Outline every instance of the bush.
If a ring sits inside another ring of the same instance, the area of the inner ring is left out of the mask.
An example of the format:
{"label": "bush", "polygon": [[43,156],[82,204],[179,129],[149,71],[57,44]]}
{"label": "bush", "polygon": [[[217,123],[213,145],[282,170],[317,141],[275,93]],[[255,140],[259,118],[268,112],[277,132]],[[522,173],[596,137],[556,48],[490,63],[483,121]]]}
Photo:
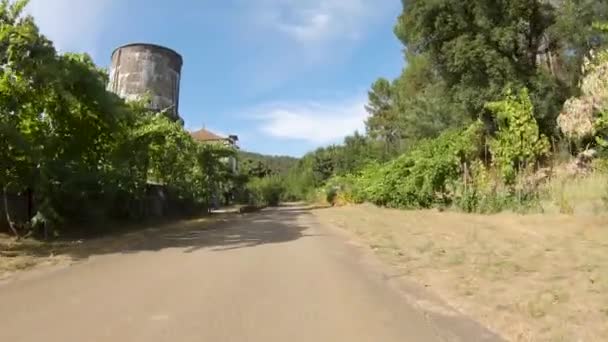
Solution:
{"label": "bush", "polygon": [[327,195],[324,189],[315,189],[307,192],[305,199],[304,197],[305,201],[311,204],[324,206],[328,204],[327,201]]}
{"label": "bush", "polygon": [[519,211],[527,210],[537,202],[535,187],[528,187],[526,181],[530,176],[523,171],[507,184],[502,181],[502,172],[495,168],[489,170],[479,158],[483,149],[483,126],[478,122],[465,129],[446,132],[437,138],[423,141],[407,153],[385,164],[371,164],[357,174],[331,178],[324,189],[329,203],[338,205],[367,202],[382,206],[411,209],[452,206],[467,212],[492,213],[507,209]]}
{"label": "bush", "polygon": [[495,168],[489,170],[479,159],[470,165],[467,176],[462,178],[459,182],[455,183],[453,189],[454,195],[454,199],[453,203],[454,207],[465,212],[472,213],[490,214],[500,212],[506,210],[511,210],[519,212],[524,212],[538,206],[538,197],[536,189],[526,180],[530,179],[530,175],[526,173],[518,174],[515,180],[515,185],[506,185],[501,178],[500,171]]}
{"label": "bush", "polygon": [[494,165],[500,172],[502,180],[509,184],[513,184],[518,174],[523,169],[535,164],[538,160],[549,155],[549,141],[545,136],[539,133],[539,128],[534,116],[534,110],[527,89],[523,87],[518,94],[513,94],[508,90],[504,100],[489,103],[485,106],[494,113],[498,126],[498,131],[489,143]]}
{"label": "bush", "polygon": [[488,103],[486,107],[493,113],[499,129],[494,136],[490,138],[488,145],[492,158],[492,168],[488,169],[480,160],[465,164],[468,168],[457,182],[453,183],[454,204],[458,209],[468,212],[493,213],[508,209],[519,211],[527,211],[538,205],[538,197],[537,185],[535,181],[535,168],[538,162],[549,155],[549,144],[547,138],[539,133],[539,127],[533,115],[534,111],[527,89],[523,88],[516,95],[507,90],[504,100]]}
{"label": "bush", "polygon": [[269,176],[262,178],[254,178],[247,184],[247,188],[250,195],[249,201],[251,205],[262,206],[278,206],[285,192],[283,181],[280,177],[274,176]]}
{"label": "bush", "polygon": [[360,179],[358,175],[345,175],[343,176],[337,176],[330,179],[325,187],[326,199],[329,204],[341,206],[351,204],[358,204],[364,202],[364,198],[359,191]]}
{"label": "bush", "polygon": [[339,189],[335,187],[328,187],[325,191],[326,195],[326,199],[327,203],[332,205],[332,206],[336,204],[336,198],[338,197],[338,193]]}
{"label": "bush", "polygon": [[456,182],[461,178],[463,166],[476,159],[481,150],[482,124],[478,122],[463,130],[446,132],[436,139],[423,141],[416,147],[409,152],[382,166],[371,165],[360,173],[354,186],[354,198],[370,202],[378,205],[401,208],[428,208],[438,204],[445,205],[451,201],[450,185]]}
{"label": "bush", "polygon": [[315,187],[314,182],[314,177],[311,170],[300,170],[295,168],[287,174],[284,180],[285,190],[282,199],[288,201],[299,201],[309,199],[310,197],[314,197],[314,191]]}

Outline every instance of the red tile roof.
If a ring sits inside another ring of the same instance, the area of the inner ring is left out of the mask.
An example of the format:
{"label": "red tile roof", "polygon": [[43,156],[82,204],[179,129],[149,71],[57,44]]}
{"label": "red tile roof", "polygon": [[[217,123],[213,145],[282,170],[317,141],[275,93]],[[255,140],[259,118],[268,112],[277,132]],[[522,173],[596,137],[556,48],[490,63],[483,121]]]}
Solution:
{"label": "red tile roof", "polygon": [[220,136],[207,130],[203,129],[190,133],[194,140],[201,142],[208,141],[210,141],[229,140],[228,138]]}

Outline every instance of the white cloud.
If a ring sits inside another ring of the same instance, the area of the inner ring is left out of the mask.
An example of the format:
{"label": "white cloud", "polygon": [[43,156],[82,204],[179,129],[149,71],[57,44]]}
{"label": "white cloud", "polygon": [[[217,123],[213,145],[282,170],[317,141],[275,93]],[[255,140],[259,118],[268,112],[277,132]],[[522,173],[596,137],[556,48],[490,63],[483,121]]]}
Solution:
{"label": "white cloud", "polygon": [[257,8],[255,12],[260,22],[274,29],[299,43],[310,44],[323,44],[339,39],[355,40],[361,36],[373,21],[380,18],[389,11],[394,9],[395,0],[263,0],[256,4]]}
{"label": "white cloud", "polygon": [[365,121],[367,114],[364,107],[367,102],[363,96],[345,101],[317,103],[274,104],[263,106],[254,117],[260,122],[259,129],[265,134],[277,139],[302,141],[317,145],[320,145],[339,142],[346,136],[353,133],[357,130],[361,132],[365,129]]}
{"label": "white cloud", "polygon": [[105,28],[113,24],[110,19],[114,9],[120,4],[121,0],[31,0],[26,11],[33,15],[41,31],[54,42],[57,49],[61,51],[70,51],[87,52],[94,55],[100,39],[104,33]]}
{"label": "white cloud", "polygon": [[329,30],[333,19],[330,14],[320,12],[316,13],[312,12],[309,16],[305,18],[305,22],[301,23],[292,23],[278,22],[277,27],[283,32],[288,34],[301,41],[317,41],[327,36]]}

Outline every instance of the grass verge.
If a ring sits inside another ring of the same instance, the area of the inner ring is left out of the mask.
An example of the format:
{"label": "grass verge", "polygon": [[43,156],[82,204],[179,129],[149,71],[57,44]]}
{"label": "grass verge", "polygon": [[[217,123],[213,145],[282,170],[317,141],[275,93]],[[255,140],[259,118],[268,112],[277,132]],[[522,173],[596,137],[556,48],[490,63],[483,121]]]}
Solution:
{"label": "grass verge", "polygon": [[562,215],[533,215],[523,216],[509,213],[487,216],[431,211],[404,211],[385,209],[364,205],[315,211],[315,215],[323,222],[327,222],[352,232],[374,249],[380,257],[400,270],[401,274],[430,288],[456,308],[483,323],[512,341],[601,341],[608,335],[608,240],[608,216],[596,216],[578,217]]}

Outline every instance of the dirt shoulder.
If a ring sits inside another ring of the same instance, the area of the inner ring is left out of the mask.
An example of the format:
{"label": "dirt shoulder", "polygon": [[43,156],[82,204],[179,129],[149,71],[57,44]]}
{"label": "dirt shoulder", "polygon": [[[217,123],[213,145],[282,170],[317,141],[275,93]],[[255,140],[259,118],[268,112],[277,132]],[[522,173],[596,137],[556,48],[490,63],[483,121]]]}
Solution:
{"label": "dirt shoulder", "polygon": [[322,222],[350,231],[371,247],[382,259],[398,269],[403,276],[423,285],[439,295],[457,309],[485,324],[512,341],[599,341],[608,336],[608,242],[608,217],[577,217],[554,215],[537,215],[525,216],[510,214],[487,216],[431,211],[404,211],[385,209],[364,205],[313,211]]}
{"label": "dirt shoulder", "polygon": [[87,239],[66,239],[48,242],[31,239],[23,239],[19,241],[5,234],[0,234],[0,282],[9,280],[19,275],[24,271],[38,268],[43,269],[52,266],[66,266],[89,258],[96,255],[114,254],[132,250],[144,250],[157,248],[176,247],[180,246],[168,246],[154,243],[157,239],[160,231],[168,230],[172,232],[188,234],[190,232],[206,229],[213,223],[221,222],[231,215],[238,215],[234,213],[228,213],[195,219],[178,221],[170,223],[130,226],[123,229],[113,229],[114,232],[103,237]]}

